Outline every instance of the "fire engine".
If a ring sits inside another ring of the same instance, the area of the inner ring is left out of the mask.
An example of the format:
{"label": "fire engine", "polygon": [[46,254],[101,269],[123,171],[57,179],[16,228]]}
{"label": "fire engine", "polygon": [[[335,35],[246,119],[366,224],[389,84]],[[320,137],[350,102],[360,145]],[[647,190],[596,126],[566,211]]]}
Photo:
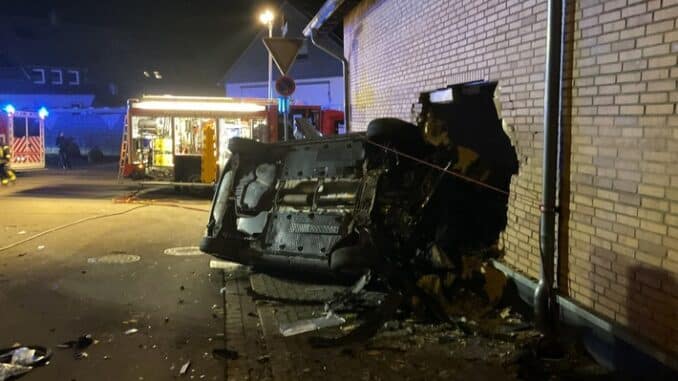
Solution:
{"label": "fire engine", "polygon": [[17,110],[13,105],[6,105],[0,113],[0,146],[6,145],[10,147],[11,153],[11,160],[10,164],[13,169],[18,170],[40,169],[45,168],[45,131],[44,124],[45,120],[49,114],[46,108],[43,107],[36,111]]}
{"label": "fire engine", "polygon": [[[203,186],[211,186],[216,182],[221,166],[229,159],[228,142],[232,137],[242,137],[264,142],[283,141],[284,125],[275,100],[248,98],[198,97],[189,96],[152,95],[129,100],[121,148],[119,177],[130,177],[148,185]],[[337,134],[339,122],[343,120],[343,112],[322,109],[318,106],[302,106],[292,105],[289,114],[292,118],[304,117],[324,135]]]}

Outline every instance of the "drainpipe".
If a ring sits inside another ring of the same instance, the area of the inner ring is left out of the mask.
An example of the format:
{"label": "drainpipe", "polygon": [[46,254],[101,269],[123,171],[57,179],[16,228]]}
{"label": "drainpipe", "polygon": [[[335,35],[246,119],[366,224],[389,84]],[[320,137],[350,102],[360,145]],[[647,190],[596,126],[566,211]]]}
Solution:
{"label": "drainpipe", "polygon": [[350,130],[349,126],[350,122],[350,87],[349,64],[348,60],[342,55],[337,54],[329,47],[323,45],[318,39],[318,30],[314,28],[310,30],[311,43],[332,57],[341,61],[342,62],[344,82],[344,121],[347,134]]}
{"label": "drainpipe", "polygon": [[541,278],[535,292],[535,297],[534,309],[537,326],[543,333],[546,341],[553,341],[555,332],[557,318],[556,293],[554,286],[554,257],[556,242],[555,226],[556,214],[556,191],[559,118],[561,106],[560,101],[561,83],[562,43],[563,16],[562,11],[562,0],[548,0],[548,9],[544,111],[544,143],[542,184],[543,182],[540,229],[541,269]]}

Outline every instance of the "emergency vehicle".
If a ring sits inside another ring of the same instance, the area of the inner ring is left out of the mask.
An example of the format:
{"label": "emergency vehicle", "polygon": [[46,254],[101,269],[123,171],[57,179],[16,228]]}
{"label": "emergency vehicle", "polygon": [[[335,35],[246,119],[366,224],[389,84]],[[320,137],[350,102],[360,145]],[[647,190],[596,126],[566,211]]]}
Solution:
{"label": "emergency vehicle", "polygon": [[210,184],[217,180],[219,163],[225,163],[230,154],[226,148],[230,137],[236,136],[250,138],[255,134],[266,129],[268,102],[263,100],[208,97],[166,96],[145,96],[140,99],[129,99],[121,149],[120,175],[157,184],[191,185]]}
{"label": "emergency vehicle", "polygon": [[12,105],[6,105],[0,113],[0,147],[6,145],[10,147],[11,153],[11,167],[16,170],[23,170],[40,169],[45,168],[45,132],[44,123],[49,113],[43,106],[37,111],[16,110]]}
{"label": "emergency vehicle", "polygon": [[[344,115],[342,111],[327,109],[323,109],[319,106],[315,105],[290,105],[288,114],[290,132],[288,130],[288,136],[293,136],[294,130],[294,121],[299,118],[304,118],[318,130],[322,136],[330,136],[342,133],[342,127],[344,120]],[[269,118],[269,142],[284,141],[283,114],[274,110],[271,107]]]}
{"label": "emergency vehicle", "polygon": [[[282,140],[283,124],[276,100],[250,98],[198,97],[162,95],[152,95],[128,101],[121,151],[119,177],[128,177],[139,180],[148,185],[212,186],[218,178],[221,166],[229,159],[228,140],[233,137],[248,138],[263,142],[274,142]],[[305,117],[324,134],[337,134],[339,119],[343,120],[343,112],[338,118],[337,111],[321,110],[319,106],[290,106],[291,117]],[[323,118],[327,120],[323,129]]]}

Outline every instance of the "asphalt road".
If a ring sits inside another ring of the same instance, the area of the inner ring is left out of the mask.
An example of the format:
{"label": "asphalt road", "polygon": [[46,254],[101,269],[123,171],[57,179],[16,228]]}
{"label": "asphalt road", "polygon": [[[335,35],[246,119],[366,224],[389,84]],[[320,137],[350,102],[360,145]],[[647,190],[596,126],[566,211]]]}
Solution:
{"label": "asphalt road", "polygon": [[[209,269],[209,257],[205,255],[175,256],[163,254],[167,248],[197,246],[205,225],[209,201],[168,195],[163,196],[163,202],[180,206],[169,206],[114,203],[112,199],[135,190],[133,185],[116,183],[116,169],[112,164],[68,171],[48,170],[20,175],[16,185],[0,188],[0,347],[9,347],[16,343],[49,347],[55,351],[49,365],[32,370],[22,380],[165,380],[176,378],[216,380],[224,378],[225,362],[211,358],[211,350],[222,346],[223,320],[215,312],[224,303],[220,291],[223,281],[222,272]],[[72,349],[56,349],[57,344],[75,339],[84,334],[91,334],[96,342],[85,350],[87,358],[76,359]],[[187,374],[179,376],[180,367],[190,360],[191,364]],[[17,245],[12,245],[43,232],[61,228]],[[128,336],[124,333],[134,327],[139,331]]]}
{"label": "asphalt road", "polygon": [[[165,254],[167,249],[198,246],[207,218],[210,201],[165,191],[136,194],[141,203],[120,202],[138,188],[135,184],[116,182],[116,167],[109,165],[85,167],[71,171],[51,170],[21,174],[15,186],[0,188],[0,349],[20,344],[50,347],[54,352],[49,364],[32,370],[21,379],[26,380],[305,380],[442,380],[586,379],[595,380],[619,379],[601,372],[588,357],[576,352],[561,362],[551,363],[524,357],[524,345],[539,333],[521,327],[519,335],[507,340],[490,333],[507,326],[503,318],[487,316],[486,302],[481,298],[456,298],[457,315],[476,322],[467,332],[449,325],[401,317],[372,338],[341,347],[315,348],[307,339],[316,333],[284,338],[279,331],[279,325],[322,315],[323,304],[300,303],[300,296],[326,289],[326,285],[296,284],[271,278],[262,290],[251,279],[263,279],[253,270],[242,269],[216,270],[209,268],[210,257],[203,254],[181,256]],[[77,358],[75,349],[57,349],[57,345],[90,333],[96,342],[83,350],[88,357]],[[213,357],[212,351],[226,347],[238,356],[230,361]],[[182,376],[179,369],[190,360],[190,367]]]}

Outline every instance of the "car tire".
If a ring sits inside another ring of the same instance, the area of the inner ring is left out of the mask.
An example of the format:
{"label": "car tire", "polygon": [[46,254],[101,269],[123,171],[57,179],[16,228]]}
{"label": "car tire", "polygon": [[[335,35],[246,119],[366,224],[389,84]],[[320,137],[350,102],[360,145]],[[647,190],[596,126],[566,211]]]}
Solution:
{"label": "car tire", "polygon": [[330,258],[330,269],[334,272],[353,274],[361,274],[371,267],[372,263],[364,248],[357,245],[352,246],[340,247],[332,252]]}

